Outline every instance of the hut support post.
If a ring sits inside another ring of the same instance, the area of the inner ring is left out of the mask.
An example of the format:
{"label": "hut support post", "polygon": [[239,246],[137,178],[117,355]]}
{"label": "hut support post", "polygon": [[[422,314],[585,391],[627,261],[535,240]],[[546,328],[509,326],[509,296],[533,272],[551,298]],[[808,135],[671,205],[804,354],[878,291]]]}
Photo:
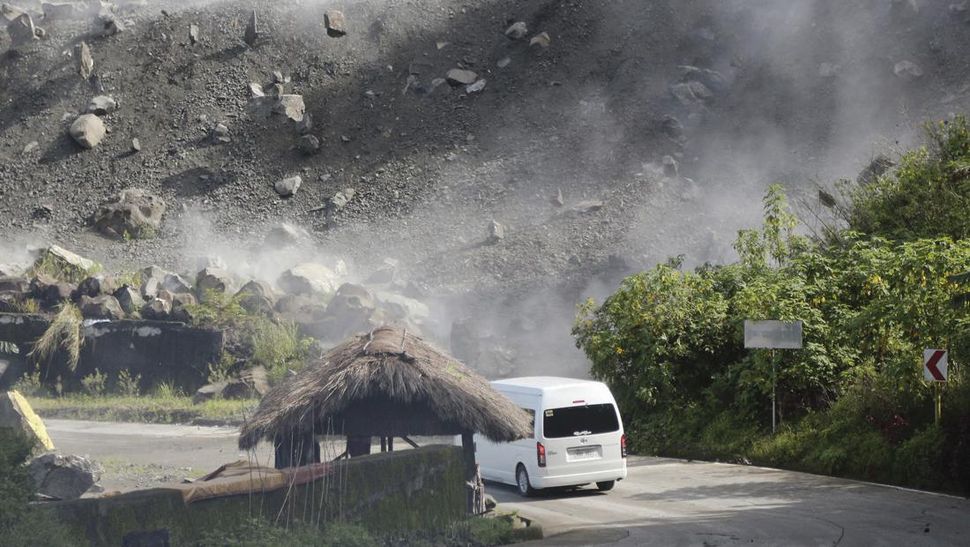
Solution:
{"label": "hut support post", "polygon": [[467,511],[471,514],[480,514],[484,512],[484,487],[478,472],[478,467],[475,460],[475,446],[473,434],[470,432],[463,432],[462,437],[463,456],[465,471],[465,477],[467,489]]}

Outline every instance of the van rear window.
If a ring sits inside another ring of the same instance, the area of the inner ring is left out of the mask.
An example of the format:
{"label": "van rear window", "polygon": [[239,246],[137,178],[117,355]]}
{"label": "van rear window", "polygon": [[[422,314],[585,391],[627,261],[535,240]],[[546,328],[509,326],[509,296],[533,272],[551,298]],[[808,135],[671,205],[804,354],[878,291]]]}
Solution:
{"label": "van rear window", "polygon": [[611,404],[597,404],[585,406],[568,407],[545,410],[543,418],[543,433],[545,438],[560,438],[613,432],[619,430],[619,423],[615,407]]}

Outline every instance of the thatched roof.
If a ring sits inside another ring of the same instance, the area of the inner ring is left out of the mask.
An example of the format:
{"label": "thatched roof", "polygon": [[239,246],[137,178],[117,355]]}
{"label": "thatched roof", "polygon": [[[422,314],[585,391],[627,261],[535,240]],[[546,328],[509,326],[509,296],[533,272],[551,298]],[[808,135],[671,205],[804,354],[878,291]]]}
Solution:
{"label": "thatched roof", "polygon": [[510,441],[529,436],[531,429],[529,416],[504,396],[495,391],[484,378],[416,336],[396,328],[382,327],[368,334],[356,336],[336,347],[295,375],[275,386],[263,399],[254,414],[243,426],[239,440],[240,449],[249,449],[263,439],[272,440],[276,435],[310,431],[320,434],[331,433],[353,435],[388,436],[421,435],[452,435],[468,432],[479,433],[496,442]]}

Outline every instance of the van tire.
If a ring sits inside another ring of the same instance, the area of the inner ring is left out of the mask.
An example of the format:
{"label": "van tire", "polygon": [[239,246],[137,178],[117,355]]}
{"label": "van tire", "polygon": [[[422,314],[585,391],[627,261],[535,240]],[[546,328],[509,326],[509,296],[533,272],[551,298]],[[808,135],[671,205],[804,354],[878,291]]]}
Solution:
{"label": "van tire", "polygon": [[519,464],[516,469],[516,486],[519,494],[524,497],[531,497],[536,494],[536,490],[532,488],[526,468],[521,464]]}
{"label": "van tire", "polygon": [[597,488],[601,491],[608,491],[613,489],[615,485],[615,480],[610,480],[608,481],[602,481],[596,483]]}

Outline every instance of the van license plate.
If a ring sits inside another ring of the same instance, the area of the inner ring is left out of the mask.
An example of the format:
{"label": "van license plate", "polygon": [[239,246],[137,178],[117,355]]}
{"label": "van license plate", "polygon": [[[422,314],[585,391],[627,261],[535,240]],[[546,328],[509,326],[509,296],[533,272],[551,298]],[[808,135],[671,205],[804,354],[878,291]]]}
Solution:
{"label": "van license plate", "polygon": [[569,448],[567,451],[569,461],[579,461],[584,460],[597,459],[601,457],[600,452],[600,446],[591,446],[589,447],[583,447]]}

